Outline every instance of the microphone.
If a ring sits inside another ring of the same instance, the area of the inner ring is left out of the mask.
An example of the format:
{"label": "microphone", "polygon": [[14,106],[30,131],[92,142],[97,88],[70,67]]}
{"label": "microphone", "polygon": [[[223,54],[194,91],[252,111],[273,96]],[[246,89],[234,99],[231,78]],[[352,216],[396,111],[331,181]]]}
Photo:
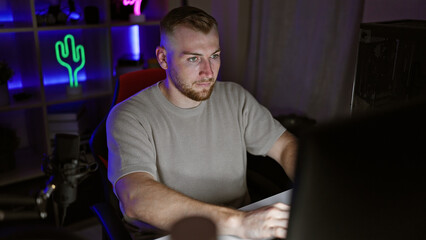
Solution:
{"label": "microphone", "polygon": [[80,146],[80,135],[66,134],[59,133],[55,135],[55,148],[53,154],[52,164],[54,169],[53,174],[54,174],[53,183],[56,187],[55,191],[53,194],[53,198],[59,205],[61,212],[61,225],[63,224],[68,206],[76,200],[77,196],[78,179],[80,178],[79,170]]}
{"label": "microphone", "polygon": [[80,162],[81,155],[80,150],[80,135],[59,133],[55,135],[55,146],[52,159],[50,159],[50,172],[52,175],[51,183],[55,185],[55,190],[53,193],[53,199],[59,205],[61,212],[61,225],[63,224],[68,206],[77,199],[77,187],[81,179],[90,173],[96,171],[98,166],[96,162],[91,164]]}
{"label": "microphone", "polygon": [[96,171],[98,167],[97,162],[88,162],[84,155],[80,151],[80,135],[60,133],[55,135],[55,147],[52,155],[44,155],[42,163],[42,169],[49,178],[44,189],[40,191],[35,199],[30,197],[7,195],[0,195],[0,205],[14,205],[25,206],[36,205],[37,209],[30,211],[4,211],[0,208],[0,222],[5,221],[21,220],[26,219],[35,219],[39,218],[44,219],[47,217],[47,202],[51,196],[58,205],[61,211],[61,216],[57,212],[56,204],[55,207],[55,216],[56,224],[59,224],[58,217],[61,217],[60,226],[62,226],[66,215],[66,211],[69,205],[77,200],[77,187],[81,180],[82,180],[91,173]]}
{"label": "microphone", "polygon": [[68,205],[76,200],[77,190],[77,186],[78,162],[80,155],[80,138],[78,135],[66,134],[56,134],[55,143],[54,157],[52,162],[56,168],[56,178],[57,188],[54,194],[54,199],[59,203],[64,205]]}

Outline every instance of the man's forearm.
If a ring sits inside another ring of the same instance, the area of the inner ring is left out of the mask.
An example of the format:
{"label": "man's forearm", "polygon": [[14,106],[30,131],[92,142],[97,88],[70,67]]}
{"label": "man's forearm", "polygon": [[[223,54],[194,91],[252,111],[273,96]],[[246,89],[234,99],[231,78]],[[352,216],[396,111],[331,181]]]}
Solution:
{"label": "man's forearm", "polygon": [[297,161],[297,150],[298,146],[296,137],[294,139],[288,142],[286,147],[283,151],[280,160],[281,164],[286,172],[286,173],[291,180],[294,181]]}
{"label": "man's forearm", "polygon": [[215,222],[218,228],[218,234],[239,235],[238,230],[238,225],[241,224],[241,220],[244,213],[240,211],[210,204],[204,203],[181,194],[156,181],[147,173],[133,173],[119,180],[116,184],[116,189],[127,216],[133,218],[149,223],[163,230],[169,231],[175,222],[185,217],[197,215],[209,218]]}
{"label": "man's forearm", "polygon": [[297,148],[298,146],[297,139],[294,135],[287,131],[285,131],[274,144],[270,150],[269,150],[267,155],[275,160],[282,166],[286,173],[292,181],[294,181],[296,164],[297,158]]}

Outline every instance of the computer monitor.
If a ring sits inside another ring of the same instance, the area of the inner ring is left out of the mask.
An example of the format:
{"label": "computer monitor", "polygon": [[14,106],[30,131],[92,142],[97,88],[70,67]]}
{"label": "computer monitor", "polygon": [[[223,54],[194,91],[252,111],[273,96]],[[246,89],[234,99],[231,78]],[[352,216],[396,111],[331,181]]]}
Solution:
{"label": "computer monitor", "polygon": [[352,239],[426,239],[426,104],[421,102],[389,111],[365,115],[321,125],[302,135],[300,139],[297,168],[290,215],[288,239],[293,240],[313,239],[317,240]]}

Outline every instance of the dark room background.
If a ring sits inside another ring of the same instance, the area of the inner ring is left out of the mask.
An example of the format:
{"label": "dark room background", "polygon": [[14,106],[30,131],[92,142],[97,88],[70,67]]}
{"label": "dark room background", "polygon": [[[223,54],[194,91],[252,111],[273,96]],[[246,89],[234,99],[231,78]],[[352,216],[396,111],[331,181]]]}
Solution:
{"label": "dark room background", "polygon": [[[233,81],[241,84],[276,116],[294,114],[312,119],[319,123],[351,115],[353,89],[356,72],[357,54],[360,32],[360,24],[365,23],[407,19],[426,20],[425,0],[359,0],[355,1],[327,0],[314,1],[307,0],[149,0],[151,13],[146,18],[155,22],[142,24],[139,33],[141,49],[147,60],[154,57],[154,50],[158,40],[158,20],[169,10],[186,2],[190,5],[202,8],[218,19],[222,53],[222,62],[219,79],[223,81]],[[77,1],[84,7],[95,3],[102,6],[99,14],[100,24],[92,26],[85,23],[74,26],[37,26],[37,17],[27,0],[0,0],[0,15],[11,7],[17,24],[11,27],[1,22],[0,35],[0,60],[8,60],[28,89],[36,88],[35,93],[29,91],[30,101],[16,101],[10,96],[12,104],[0,106],[0,125],[12,130],[19,140],[17,144],[9,139],[2,140],[10,145],[0,145],[1,149],[13,150],[13,167],[3,162],[0,180],[0,186],[43,175],[40,169],[42,154],[51,153],[52,145],[49,134],[47,117],[49,109],[69,102],[84,101],[90,110],[92,131],[109,109],[115,78],[120,72],[115,66],[121,56],[127,52],[132,39],[126,36],[132,24],[107,21],[108,0]],[[54,39],[63,38],[62,33],[69,31],[87,42],[86,57],[91,60],[86,62],[85,78],[94,80],[95,85],[80,98],[67,98],[65,92],[51,85],[43,87],[43,81],[56,78],[58,72],[63,72],[64,68],[58,66],[54,54]],[[51,0],[36,0],[35,3],[49,3]],[[29,92],[15,96],[26,98]],[[0,155],[2,161],[10,155]],[[9,92],[14,94],[19,88]],[[88,132],[85,141],[91,136]]]}
{"label": "dark room background", "polygon": [[[221,80],[239,82],[249,90],[259,101],[270,109],[274,115],[295,114],[306,116],[319,122],[329,121],[335,118],[346,117],[351,114],[351,103],[359,34],[359,24],[364,23],[409,19],[426,20],[426,8],[423,0],[364,0],[350,1],[328,0],[315,1],[305,0],[215,0],[188,0],[189,4],[205,9],[218,19],[221,37],[222,57]],[[169,7],[173,7],[173,0]]]}

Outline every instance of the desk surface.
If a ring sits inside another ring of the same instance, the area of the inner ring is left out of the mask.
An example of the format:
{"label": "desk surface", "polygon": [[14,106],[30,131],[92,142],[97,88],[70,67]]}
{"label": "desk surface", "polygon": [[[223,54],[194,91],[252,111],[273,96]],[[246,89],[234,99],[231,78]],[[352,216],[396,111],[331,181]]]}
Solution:
{"label": "desk surface", "polygon": [[[291,199],[292,190],[288,190],[288,191],[283,192],[270,197],[259,201],[248,205],[244,207],[240,208],[240,210],[247,211],[259,208],[264,206],[271,205],[275,203],[280,202],[290,205]],[[240,240],[240,238],[232,236],[220,236],[219,235],[218,240]],[[164,237],[156,239],[159,240],[170,240],[172,239],[168,236],[164,236]]]}

